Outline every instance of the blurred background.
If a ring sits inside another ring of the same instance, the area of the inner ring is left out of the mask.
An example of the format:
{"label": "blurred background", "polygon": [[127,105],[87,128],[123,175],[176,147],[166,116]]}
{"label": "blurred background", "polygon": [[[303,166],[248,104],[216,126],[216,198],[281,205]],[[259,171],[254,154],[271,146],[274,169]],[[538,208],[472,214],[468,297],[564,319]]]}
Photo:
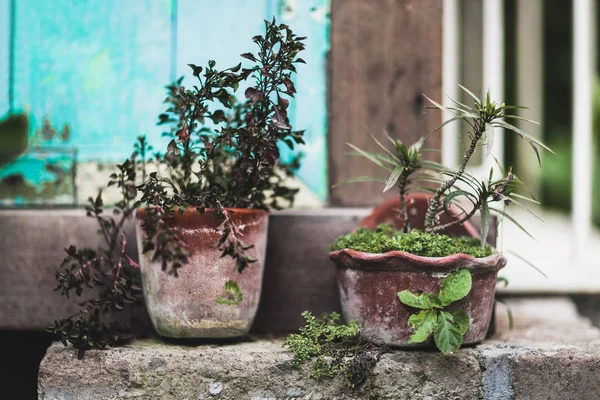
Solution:
{"label": "blurred background", "polygon": [[[456,85],[460,83],[479,94],[491,89],[494,99],[530,107],[523,115],[542,123],[520,127],[547,143],[557,155],[543,154],[540,169],[527,144],[515,136],[497,133],[493,153],[518,174],[543,206],[543,225],[516,210],[518,218],[524,218],[536,237],[546,237],[562,254],[545,253],[542,245],[530,244],[518,231],[506,226],[503,245],[535,263],[560,268],[578,257],[577,265],[597,257],[589,251],[600,245],[600,158],[596,156],[600,131],[600,87],[595,52],[598,33],[595,0],[440,0],[423,2],[392,0],[333,2],[326,0],[138,0],[134,1],[0,0],[0,115],[6,115],[0,126],[0,208],[78,207],[105,185],[114,165],[130,154],[135,137],[145,133],[156,149],[164,146],[160,129],[156,124],[158,114],[163,111],[164,86],[182,75],[191,82],[188,63],[202,64],[213,58],[223,67],[237,64],[238,55],[252,49],[251,37],[262,29],[262,20],[274,16],[308,37],[306,64],[299,67],[296,85],[299,91],[290,113],[294,127],[306,130],[303,165],[294,184],[302,189],[296,207],[351,206],[373,206],[382,200],[381,187],[372,184],[352,185],[331,190],[331,185],[348,178],[377,171],[358,158],[347,156],[346,142],[370,148],[367,128],[380,135],[383,130],[410,143],[433,128],[443,118],[431,110],[424,117],[422,93],[445,102],[448,96],[469,101]],[[445,128],[443,138],[433,138],[428,145],[442,149],[441,160],[449,166],[457,165],[464,128],[456,125]],[[583,73],[574,71],[576,43],[585,46],[582,64],[592,66]],[[486,175],[491,162],[479,153],[471,172]],[[575,75],[581,78],[584,91],[575,97]],[[529,289],[520,276],[513,290]],[[584,20],[575,23],[577,9]],[[554,288],[552,278],[543,287]]]}
{"label": "blurred background", "polygon": [[[520,176],[542,205],[535,211],[544,222],[519,209],[512,212],[537,240],[532,240],[508,222],[501,225],[499,248],[513,254],[504,274],[511,282],[506,290],[518,293],[598,293],[600,289],[600,84],[597,54],[599,8],[594,0],[89,0],[0,0],[0,200],[1,216],[8,218],[35,209],[54,210],[80,207],[106,183],[114,164],[131,154],[136,136],[146,134],[155,148],[162,148],[161,128],[155,125],[164,107],[165,85],[181,76],[191,81],[187,63],[203,64],[213,58],[221,68],[237,64],[240,54],[254,49],[250,38],[263,30],[263,19],[276,18],[307,39],[306,64],[299,67],[296,79],[297,97],[289,114],[295,128],[306,129],[303,165],[294,183],[302,189],[297,208],[372,207],[383,200],[382,187],[369,183],[330,188],[334,184],[353,176],[381,173],[359,157],[348,157],[346,142],[374,150],[367,128],[378,135],[384,130],[410,144],[440,124],[444,117],[435,111],[425,111],[422,94],[447,103],[447,96],[470,102],[458,88],[459,83],[482,95],[489,88],[495,101],[529,106],[522,116],[540,121],[540,125],[518,125],[543,141],[557,154],[543,153],[541,169],[527,143],[512,135],[496,132],[493,153]],[[442,151],[434,156],[449,166],[456,166],[462,149],[462,126],[450,125],[427,144]],[[491,162],[478,154],[469,172],[486,177]],[[0,241],[0,252],[9,251],[8,240]],[[545,279],[522,259],[545,271]],[[11,360],[19,357],[15,351],[0,356]],[[0,279],[7,275],[0,257]],[[2,235],[12,234],[0,225]],[[0,299],[9,298],[0,289]]]}

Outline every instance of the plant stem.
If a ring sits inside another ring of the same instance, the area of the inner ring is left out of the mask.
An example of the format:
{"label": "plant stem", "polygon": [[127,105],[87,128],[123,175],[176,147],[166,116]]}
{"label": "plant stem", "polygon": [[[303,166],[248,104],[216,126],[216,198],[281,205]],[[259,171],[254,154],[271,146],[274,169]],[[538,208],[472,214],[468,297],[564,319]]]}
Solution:
{"label": "plant stem", "polygon": [[469,160],[475,151],[478,143],[485,131],[485,124],[479,121],[475,121],[474,131],[469,148],[466,152],[462,160],[460,167],[453,177],[446,181],[443,185],[438,188],[429,203],[425,218],[425,231],[429,233],[435,232],[436,215],[441,203],[441,198],[446,191],[451,188],[464,173]]}
{"label": "plant stem", "polygon": [[403,173],[399,179],[398,184],[399,192],[400,208],[400,212],[401,212],[400,216],[403,222],[402,229],[402,233],[409,233],[409,223],[407,210],[406,201],[405,197],[406,193],[407,175]]}
{"label": "plant stem", "polygon": [[474,206],[471,211],[462,218],[460,219],[455,220],[451,222],[441,225],[434,226],[433,231],[434,233],[439,232],[453,226],[462,224],[463,223],[470,219],[480,207],[481,202],[479,200]]}

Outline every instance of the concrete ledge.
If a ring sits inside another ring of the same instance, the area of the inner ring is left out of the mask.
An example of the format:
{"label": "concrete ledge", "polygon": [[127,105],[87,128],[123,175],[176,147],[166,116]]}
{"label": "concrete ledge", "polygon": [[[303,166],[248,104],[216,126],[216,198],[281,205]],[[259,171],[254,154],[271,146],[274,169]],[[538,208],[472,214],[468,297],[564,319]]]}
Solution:
{"label": "concrete ledge", "polygon": [[[283,333],[297,329],[303,322],[300,313],[306,309],[316,314],[340,310],[339,298],[335,278],[335,268],[328,258],[328,248],[335,238],[352,230],[371,210],[366,208],[324,208],[320,209],[295,209],[272,212],[270,218],[269,237],[261,302],[253,329],[257,333]],[[97,228],[96,221],[85,216],[85,210],[0,210],[0,330],[43,330],[55,320],[75,313],[78,308],[67,299],[53,292],[55,285],[55,271],[64,258],[64,248],[70,245],[98,247],[102,239],[96,234]],[[152,331],[144,311],[133,313],[133,320],[140,330]],[[136,240],[129,240],[127,252],[134,260],[138,259]],[[132,239],[136,233],[132,222],[127,227],[128,236]],[[493,244],[495,231],[491,231],[489,239]]]}
{"label": "concrete ledge", "polygon": [[[43,330],[55,320],[75,313],[78,308],[67,299],[52,291],[55,287],[55,271],[64,258],[64,248],[70,245],[98,247],[102,239],[96,234],[97,228],[96,221],[85,216],[84,210],[0,210],[0,330]],[[271,213],[266,266],[261,303],[254,328],[255,332],[285,332],[296,329],[303,322],[299,314],[304,310],[311,310],[318,314],[338,310],[340,306],[335,281],[335,268],[328,258],[328,249],[335,237],[350,231],[369,213],[369,209],[323,209],[319,210],[289,210]],[[127,251],[133,259],[138,260],[136,240],[129,240]],[[128,237],[135,238],[135,230],[132,222],[127,225]],[[135,318],[147,321],[143,311]]]}
{"label": "concrete ledge", "polygon": [[89,352],[84,360],[77,360],[76,350],[56,344],[50,347],[40,367],[38,393],[40,399],[207,399],[211,398],[234,399],[463,399],[599,399],[600,395],[597,379],[600,374],[600,330],[593,328],[588,320],[579,316],[571,300],[567,298],[511,300],[516,319],[515,329],[509,333],[505,313],[498,308],[498,324],[496,337],[476,347],[463,349],[447,357],[433,351],[407,351],[395,350],[383,355],[365,386],[356,391],[347,390],[340,380],[316,382],[302,372],[290,369],[291,352],[281,348],[281,340],[262,340],[226,345],[193,345],[185,346],[152,341],[138,341],[127,347]]}

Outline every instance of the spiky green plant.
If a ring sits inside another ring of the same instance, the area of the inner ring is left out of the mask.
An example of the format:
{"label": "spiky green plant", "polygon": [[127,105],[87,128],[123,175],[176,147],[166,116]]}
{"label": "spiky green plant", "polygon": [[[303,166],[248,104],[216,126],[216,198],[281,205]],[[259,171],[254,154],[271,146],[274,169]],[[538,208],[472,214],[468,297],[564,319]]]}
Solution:
{"label": "spiky green plant", "polygon": [[[474,99],[473,106],[469,106],[454,100],[455,107],[445,107],[425,96],[433,105],[429,108],[437,108],[453,116],[410,147],[386,134],[395,149],[391,151],[370,133],[373,139],[380,148],[381,152],[368,152],[350,144],[356,155],[361,155],[388,172],[388,179],[371,176],[361,176],[350,179],[342,183],[372,181],[385,183],[384,192],[395,186],[398,191],[400,206],[400,216],[403,222],[402,233],[408,233],[410,229],[405,198],[409,189],[415,188],[432,194],[425,217],[425,232],[430,233],[439,233],[455,225],[463,224],[480,211],[482,219],[481,230],[481,245],[484,246],[489,230],[489,219],[490,211],[496,212],[526,232],[522,225],[506,212],[505,206],[514,203],[531,212],[521,201],[538,202],[531,196],[524,196],[515,192],[516,188],[525,186],[510,169],[507,173],[496,159],[502,178],[495,178],[493,167],[487,180],[480,180],[467,173],[466,168],[472,156],[478,148],[487,145],[489,151],[493,142],[493,132],[496,127],[514,132],[530,144],[541,166],[539,147],[552,151],[537,139],[528,135],[524,131],[505,121],[507,119],[518,119],[537,124],[533,121],[506,112],[525,107],[499,104],[492,100],[489,91],[484,98],[480,99],[467,89],[460,87]],[[471,139],[457,170],[453,170],[432,161],[424,160],[422,154],[422,145],[427,138],[449,123],[463,121],[468,127],[466,134]],[[451,205],[460,211],[451,222],[440,223],[440,215],[444,213],[451,214]],[[437,184],[437,190],[423,185],[410,185],[416,182]],[[471,206],[467,209],[463,207],[465,203]],[[495,203],[500,203],[502,207],[497,207]]]}
{"label": "spiky green plant", "polygon": [[[445,172],[450,177],[442,183],[434,193],[429,205],[425,218],[425,231],[432,233],[447,228],[451,225],[462,223],[471,218],[477,210],[481,210],[482,216],[482,244],[487,236],[489,208],[489,203],[501,200],[509,201],[508,197],[513,193],[514,185],[517,181],[512,173],[506,175],[499,181],[493,181],[493,169],[487,182],[483,181],[479,182],[464,173],[468,163],[477,148],[485,144],[491,148],[495,128],[505,129],[515,133],[528,142],[534,151],[541,166],[539,146],[551,152],[553,151],[537,139],[527,134],[519,128],[505,121],[505,119],[517,119],[536,124],[537,122],[512,114],[508,114],[507,110],[525,108],[521,106],[511,106],[504,103],[499,104],[492,100],[489,90],[484,98],[480,98],[464,87],[460,86],[467,94],[473,98],[473,106],[469,106],[452,99],[455,107],[446,107],[425,96],[434,106],[430,108],[436,108],[453,116],[428,134],[427,137],[436,132],[449,123],[460,121],[464,122],[470,129],[466,132],[470,140],[457,171],[451,173]],[[465,197],[474,204],[471,212],[464,212],[464,217],[445,225],[439,225],[439,214],[444,210],[448,213],[448,204],[460,196]],[[466,183],[474,189],[476,193],[470,193],[464,190],[453,190],[458,182]],[[511,221],[515,222],[513,218],[508,217]]]}
{"label": "spiky green plant", "polygon": [[386,192],[394,187],[397,189],[400,203],[400,216],[403,222],[402,232],[408,233],[410,229],[405,198],[410,184],[414,182],[414,176],[424,165],[421,154],[422,141],[418,141],[408,148],[401,140],[390,137],[385,131],[386,138],[393,144],[394,151],[390,150],[376,138],[373,134],[368,132],[374,141],[383,151],[379,153],[373,152],[368,152],[352,144],[346,143],[355,151],[352,154],[361,156],[369,160],[378,166],[386,170],[389,174],[387,179],[374,176],[361,176],[350,179],[341,183],[364,182],[368,181],[381,182],[385,184],[383,192]]}

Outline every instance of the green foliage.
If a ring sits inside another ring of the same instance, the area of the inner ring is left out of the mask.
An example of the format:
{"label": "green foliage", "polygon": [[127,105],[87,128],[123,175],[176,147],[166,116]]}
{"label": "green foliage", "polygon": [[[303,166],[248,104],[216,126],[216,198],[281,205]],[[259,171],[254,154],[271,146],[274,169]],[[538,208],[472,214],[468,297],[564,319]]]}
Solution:
{"label": "green foliage", "polygon": [[[491,207],[489,203],[502,202],[506,206],[514,202],[523,207],[514,197],[535,201],[534,199],[513,194],[514,190],[518,185],[522,184],[510,170],[502,173],[503,178],[499,180],[493,180],[493,168],[487,181],[474,178],[465,172],[468,163],[477,148],[487,144],[489,154],[494,138],[494,129],[498,128],[513,132],[528,143],[532,148],[540,164],[541,160],[539,151],[540,147],[552,152],[552,150],[537,139],[529,135],[519,128],[505,121],[513,119],[536,124],[538,123],[508,112],[523,107],[517,106],[509,106],[503,103],[499,104],[492,100],[489,91],[484,97],[480,98],[467,89],[460,86],[473,100],[473,106],[469,106],[451,99],[454,104],[450,107],[445,107],[428,98],[435,108],[450,114],[451,118],[427,135],[427,137],[451,122],[460,121],[468,125],[470,142],[457,171],[452,171],[444,168],[439,171],[442,176],[446,175],[449,179],[434,178],[433,181],[440,184],[439,188],[435,191],[429,205],[425,218],[425,230],[431,233],[443,230],[453,225],[463,223],[472,217],[480,209],[482,218],[481,237],[481,245],[484,246],[489,228],[489,219],[490,211],[495,211],[524,230],[522,226],[511,216],[507,214],[505,210]],[[464,200],[472,205],[471,210],[467,211],[455,203],[462,211],[457,220],[446,224],[439,224],[439,213],[444,212],[449,213],[449,205],[459,198]],[[459,187],[460,183],[464,188]]]}
{"label": "green foliage", "polygon": [[436,325],[434,329],[434,340],[437,348],[444,354],[448,354],[455,350],[459,349],[463,341],[463,335],[460,331],[457,323],[455,323],[454,318],[449,312],[440,311],[438,316]]}
{"label": "green foliage", "polygon": [[394,187],[398,188],[398,193],[400,201],[400,216],[403,222],[402,231],[406,233],[410,230],[405,197],[409,187],[415,180],[415,173],[422,169],[426,164],[422,163],[421,156],[421,151],[422,141],[419,141],[408,148],[399,140],[393,138],[386,134],[387,139],[391,142],[394,148],[393,152],[380,142],[374,135],[369,132],[373,140],[380,148],[383,152],[379,153],[367,152],[349,143],[347,144],[356,152],[355,154],[363,157],[369,160],[378,166],[386,170],[389,174],[388,178],[384,179],[379,177],[363,176],[353,178],[341,183],[365,182],[372,181],[385,183],[383,193]]}
{"label": "green foliage", "polygon": [[[405,197],[408,191],[414,188],[414,182],[434,183],[440,185],[435,191],[426,186],[416,187],[422,191],[433,192],[425,217],[425,231],[429,233],[440,232],[452,226],[461,224],[469,220],[477,211],[481,212],[482,219],[481,230],[481,247],[484,247],[490,227],[489,220],[490,212],[493,211],[525,230],[513,217],[506,213],[504,207],[514,203],[529,210],[516,199],[537,202],[531,197],[524,197],[513,192],[522,182],[510,171],[502,173],[502,179],[493,179],[493,168],[487,181],[474,178],[465,172],[468,163],[477,148],[487,145],[488,154],[493,144],[494,129],[498,128],[514,132],[531,146],[541,165],[539,147],[553,151],[534,137],[506,121],[512,119],[535,123],[525,118],[510,113],[509,111],[523,107],[496,103],[492,100],[489,91],[484,97],[479,98],[467,89],[460,86],[473,100],[472,106],[450,99],[454,104],[450,107],[446,107],[426,97],[433,104],[432,108],[440,109],[452,116],[447,121],[408,148],[398,140],[386,135],[394,147],[392,152],[371,134],[372,138],[380,148],[380,152],[368,152],[348,143],[356,154],[369,160],[386,171],[387,179],[375,176],[359,176],[342,183],[372,181],[385,183],[384,191],[397,187],[400,204],[400,218],[403,222],[402,231],[407,234],[410,230]],[[458,121],[468,126],[470,143],[465,152],[459,168],[455,171],[434,162],[423,160],[421,146],[428,137],[446,125]],[[440,213],[452,214],[450,205],[462,211],[449,223],[440,224]],[[503,208],[495,208],[490,205],[500,202]],[[471,205],[467,209],[463,208],[464,204]]]}
{"label": "green foliage", "polygon": [[[182,264],[170,256],[173,251],[168,243],[178,243],[172,236],[162,237],[164,223],[178,207],[192,207],[201,212],[210,208],[222,222],[220,229],[221,236],[216,245],[224,255],[235,258],[239,273],[255,261],[248,251],[254,246],[244,242],[241,233],[235,225],[227,208],[279,208],[293,202],[297,189],[288,188],[284,181],[300,166],[298,157],[288,164],[281,163],[278,145],[283,143],[290,148],[303,143],[303,131],[295,131],[290,124],[287,112],[290,102],[296,92],[292,77],[296,70],[295,64],[305,62],[297,56],[304,48],[304,38],[296,36],[287,25],[273,22],[265,21],[265,34],[251,38],[258,48],[257,53],[245,53],[240,56],[245,62],[223,70],[216,69],[216,62],[211,59],[205,67],[189,64],[197,81],[192,88],[183,87],[181,79],[169,86],[166,101],[168,108],[159,117],[159,124],[170,128],[163,134],[171,139],[166,152],[156,156],[154,161],[166,170],[166,176],[151,173],[148,180],[140,188],[144,205],[150,207],[145,225],[144,251],[154,251],[154,257],[162,259],[165,269],[173,272]],[[242,83],[248,81],[253,83],[245,91],[246,103],[238,103],[233,95]]]}
{"label": "green foliage", "polygon": [[299,333],[289,335],[282,346],[293,350],[292,366],[297,369],[306,362],[312,360],[310,366],[311,376],[317,380],[328,379],[340,375],[344,376],[347,384],[351,387],[356,387],[363,383],[374,365],[379,354],[378,347],[360,341],[360,325],[355,321],[351,321],[347,324],[342,324],[338,313],[325,314],[320,318],[313,316],[308,310],[302,313],[307,325],[299,329]]}
{"label": "green foliage", "polygon": [[224,288],[225,296],[217,296],[216,302],[220,304],[231,305],[238,305],[242,302],[243,298],[243,294],[237,282],[230,280],[225,282]]}
{"label": "green foliage", "polygon": [[442,306],[446,306],[457,300],[464,298],[470,291],[472,283],[471,273],[466,268],[455,273],[450,274],[441,281],[439,298],[441,302]]}
{"label": "green foliage", "polygon": [[[117,186],[122,192],[111,217],[104,214],[101,194],[91,200],[87,215],[96,219],[105,242],[99,249],[69,247],[64,261],[56,275],[57,290],[66,297],[82,295],[85,288],[101,287],[100,296],[89,300],[76,299],[82,310],[75,315],[56,322],[49,330],[66,343],[70,342],[82,352],[87,349],[119,344],[123,338],[113,321],[113,315],[141,299],[139,266],[125,254],[126,235],[123,226],[139,207],[144,207],[142,252],[152,254],[152,260],[160,263],[163,270],[177,276],[177,270],[187,262],[189,255],[176,229],[168,224],[176,211],[181,213],[190,208],[202,213],[209,208],[220,221],[220,236],[215,244],[225,256],[233,258],[240,273],[255,260],[249,252],[253,245],[244,242],[240,231],[233,221],[230,208],[278,208],[292,203],[297,190],[286,186],[285,181],[299,166],[299,157],[287,164],[281,163],[278,145],[283,144],[291,148],[303,142],[303,132],[293,130],[288,117],[289,98],[293,98],[296,90],[291,76],[296,72],[295,64],[305,62],[297,56],[304,48],[304,38],[296,36],[287,25],[273,22],[265,21],[265,34],[252,37],[259,51],[240,55],[248,66],[239,65],[221,70],[216,69],[216,61],[209,60],[206,67],[189,64],[197,81],[190,89],[182,86],[182,78],[168,86],[167,109],[159,118],[159,125],[169,126],[164,135],[171,139],[165,151],[151,154],[152,149],[144,137],[140,137],[131,158],[118,166],[118,173],[112,174],[107,186]],[[235,281],[227,281],[224,288],[224,295],[215,300],[221,304],[238,305],[244,297]],[[245,93],[247,101],[239,104],[232,94],[246,81],[252,83]],[[57,134],[48,122],[41,134],[51,140]],[[68,129],[61,136],[68,138]],[[146,173],[151,165],[154,172]]]}
{"label": "green foliage", "polygon": [[468,295],[472,286],[472,275],[466,268],[449,274],[442,280],[439,294],[417,294],[404,290],[398,293],[399,300],[404,304],[410,307],[421,309],[418,313],[409,316],[408,324],[413,328],[414,332],[409,339],[409,343],[418,343],[425,342],[433,335],[436,346],[443,354],[447,354],[457,349],[462,345],[464,334],[468,331],[470,324],[468,316],[463,310],[458,309],[447,311],[444,308]]}
{"label": "green foliage", "polygon": [[[109,185],[115,185],[121,190],[122,200],[117,203],[112,215],[104,213],[101,193],[95,198],[89,198],[89,204],[86,208],[88,216],[96,219],[104,243],[99,249],[70,247],[65,250],[66,256],[56,274],[57,287],[54,289],[69,299],[74,294],[78,299],[73,301],[80,306],[80,311],[74,315],[67,318],[55,321],[54,325],[47,330],[60,339],[63,344],[72,343],[79,351],[79,357],[83,356],[85,350],[93,348],[101,349],[120,344],[131,337],[126,327],[121,326],[115,322],[113,316],[132,304],[140,302],[142,295],[140,286],[141,280],[138,264],[126,254],[127,235],[123,228],[126,221],[132,217],[140,204],[135,184],[137,174],[141,164],[136,150],[131,157],[122,164],[117,166],[118,172],[113,174]],[[81,299],[84,288],[100,287],[99,295],[85,300]]]}
{"label": "green foliage", "polygon": [[442,257],[459,253],[467,254],[479,258],[491,255],[494,251],[490,246],[480,247],[478,239],[463,237],[456,238],[440,234],[431,234],[415,229],[408,233],[403,233],[392,228],[390,224],[383,224],[372,230],[360,227],[354,232],[336,238],[330,249],[332,251],[344,249],[351,249],[371,253],[384,253],[389,251],[398,250],[425,257]]}

